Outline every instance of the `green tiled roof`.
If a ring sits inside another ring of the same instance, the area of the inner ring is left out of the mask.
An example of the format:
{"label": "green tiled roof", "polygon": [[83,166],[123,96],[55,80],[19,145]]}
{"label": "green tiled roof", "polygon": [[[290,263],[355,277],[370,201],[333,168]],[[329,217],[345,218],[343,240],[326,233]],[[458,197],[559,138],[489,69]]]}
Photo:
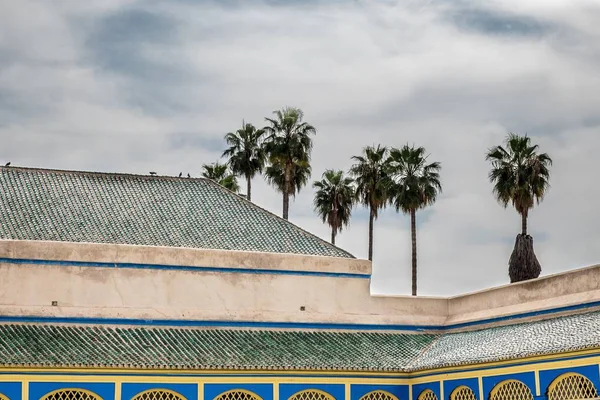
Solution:
{"label": "green tiled roof", "polygon": [[21,324],[0,325],[0,365],[6,367],[25,366],[48,367],[52,366],[73,367],[138,368],[151,369],[284,370],[399,371],[432,342],[435,336],[427,335],[354,332],[324,332],[215,329],[155,328],[127,328]]}
{"label": "green tiled roof", "polygon": [[0,239],[35,240],[125,244],[303,254],[352,258],[350,254],[245,200],[209,180],[166,177],[0,167]]}
{"label": "green tiled roof", "polygon": [[423,354],[415,358],[405,369],[410,371],[499,361],[589,349],[600,349],[600,312],[585,313],[525,323],[488,328],[475,331],[444,334],[432,343]]}
{"label": "green tiled roof", "polygon": [[221,329],[213,328],[168,328],[92,326],[30,324],[0,324],[0,367],[88,367],[154,369],[275,370],[321,370],[344,371],[404,372],[515,359],[587,349],[600,348],[600,311],[534,322],[484,329],[476,331],[436,335],[420,333],[359,332]]}

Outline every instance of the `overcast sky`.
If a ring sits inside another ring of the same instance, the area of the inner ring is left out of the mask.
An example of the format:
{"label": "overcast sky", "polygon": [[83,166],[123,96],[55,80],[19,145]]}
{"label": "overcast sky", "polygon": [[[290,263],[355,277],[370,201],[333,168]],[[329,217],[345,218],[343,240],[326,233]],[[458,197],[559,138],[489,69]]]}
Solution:
{"label": "overcast sky", "polygon": [[[413,143],[426,147],[431,160],[441,161],[444,193],[433,207],[418,213],[419,294],[448,295],[508,283],[507,262],[521,221],[513,209],[504,210],[492,197],[484,153],[488,147],[500,143],[507,132],[528,133],[553,159],[551,189],[542,205],[530,213],[530,228],[544,275],[600,262],[598,156],[600,149],[600,3],[596,0],[469,0],[340,1],[336,0],[270,1],[161,1],[155,0],[51,1],[7,0],[0,3],[0,162],[12,161],[12,165],[116,172],[200,175],[201,165],[217,160],[224,147],[223,134],[238,129],[243,119],[261,126],[272,111],[287,105],[303,108],[307,120],[317,128],[313,154],[313,181],[327,168],[347,169],[363,146],[380,143],[391,146]],[[389,209],[376,221],[373,292],[410,294],[410,220]],[[312,212],[312,188],[306,186],[291,205],[290,220],[327,240],[330,232]],[[359,258],[366,258],[368,213],[357,207],[349,228],[339,236],[338,244]],[[253,201],[277,214],[281,213],[281,197],[260,178],[254,180]]]}

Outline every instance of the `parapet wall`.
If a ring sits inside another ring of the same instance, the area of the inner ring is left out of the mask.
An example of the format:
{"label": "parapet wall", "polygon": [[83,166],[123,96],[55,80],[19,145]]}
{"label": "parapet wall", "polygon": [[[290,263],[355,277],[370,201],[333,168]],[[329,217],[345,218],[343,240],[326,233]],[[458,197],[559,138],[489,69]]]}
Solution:
{"label": "parapet wall", "polygon": [[363,260],[297,255],[117,245],[0,240],[0,316],[7,320],[11,318],[118,319],[136,321],[165,321],[168,325],[180,321],[262,327],[275,325],[312,328],[317,327],[421,331],[437,331],[445,329],[472,329],[477,323],[494,324],[507,317],[520,316],[526,319],[542,318],[546,311],[556,309],[562,312],[574,312],[583,305],[595,308],[595,302],[600,303],[600,266],[593,267],[450,298],[435,298],[404,296],[371,296],[370,289],[371,262]]}

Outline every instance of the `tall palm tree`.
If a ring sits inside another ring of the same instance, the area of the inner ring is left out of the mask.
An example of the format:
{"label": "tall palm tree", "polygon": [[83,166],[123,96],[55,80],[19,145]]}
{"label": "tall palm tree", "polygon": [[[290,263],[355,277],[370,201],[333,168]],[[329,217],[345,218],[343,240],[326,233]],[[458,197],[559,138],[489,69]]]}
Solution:
{"label": "tall palm tree", "polygon": [[410,215],[411,223],[412,255],[412,295],[417,296],[417,253],[416,230],[416,211],[434,203],[438,195],[442,190],[440,179],[441,166],[439,162],[428,163],[424,148],[405,145],[401,149],[391,148],[388,163],[388,172],[392,181],[389,192],[390,200],[397,210]]}
{"label": "tall palm tree", "polygon": [[[265,118],[270,125],[264,128],[267,135],[265,139],[264,146],[270,165],[268,169],[267,180],[283,193],[283,218],[287,220],[289,212],[289,197],[299,191],[307,182],[310,172],[310,159],[312,147],[312,135],[316,134],[316,129],[311,125],[303,121],[303,112],[299,108],[287,107],[280,110],[274,111],[275,118]],[[303,175],[307,179],[302,179]]]}
{"label": "tall palm tree", "polygon": [[227,165],[216,162],[211,164],[205,164],[202,166],[203,170],[202,175],[203,177],[214,181],[220,185],[233,192],[238,193],[240,189],[237,178],[234,174],[230,172]]}
{"label": "tall palm tree", "polygon": [[538,145],[533,145],[528,135],[522,136],[510,132],[505,140],[505,146],[496,146],[489,149],[485,159],[491,163],[491,169],[489,173],[489,180],[494,184],[493,191],[495,198],[506,208],[510,202],[521,216],[521,234],[517,236],[513,253],[509,262],[509,274],[512,282],[535,278],[541,273],[541,267],[533,251],[533,241],[527,232],[527,221],[529,210],[542,201],[549,188],[549,171],[552,161],[547,153],[538,153]]}
{"label": "tall palm tree", "polygon": [[378,211],[387,205],[388,197],[387,193],[389,184],[389,180],[386,174],[386,165],[388,153],[388,148],[377,145],[364,147],[362,156],[353,156],[352,159],[355,163],[350,170],[350,174],[354,177],[356,184],[356,190],[355,194],[360,203],[369,208],[369,241],[368,256],[369,260],[373,260],[373,229],[374,221],[378,215]]}
{"label": "tall palm tree", "polygon": [[243,122],[242,128],[237,130],[235,133],[231,132],[225,135],[226,142],[229,147],[223,153],[223,157],[229,157],[227,163],[233,173],[245,177],[247,185],[247,199],[251,202],[251,179],[258,173],[262,172],[265,162],[265,153],[262,144],[264,130],[255,128],[252,124],[247,124]]}
{"label": "tall palm tree", "polygon": [[321,180],[313,182],[313,187],[317,189],[314,200],[314,208],[321,218],[323,222],[327,222],[331,229],[331,243],[335,245],[336,234],[342,231],[343,226],[347,226],[349,223],[355,195],[354,192],[353,179],[344,176],[344,172],[340,170],[336,171],[330,169],[324,172]]}

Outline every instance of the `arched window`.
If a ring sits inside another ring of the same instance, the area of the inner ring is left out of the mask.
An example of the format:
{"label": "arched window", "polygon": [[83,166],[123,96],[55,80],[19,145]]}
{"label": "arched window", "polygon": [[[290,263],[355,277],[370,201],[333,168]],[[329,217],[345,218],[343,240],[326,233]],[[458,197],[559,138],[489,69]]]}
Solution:
{"label": "arched window", "polygon": [[533,400],[533,396],[530,389],[523,383],[517,380],[507,380],[497,384],[492,390],[490,394],[490,400]]}
{"label": "arched window", "polygon": [[437,397],[433,391],[429,389],[425,389],[419,394],[418,399],[419,400],[438,400]]}
{"label": "arched window", "polygon": [[476,396],[472,389],[466,386],[460,386],[455,389],[452,392],[450,396],[450,400],[476,400]]}
{"label": "arched window", "polygon": [[74,388],[70,389],[61,389],[54,391],[42,396],[41,400],[103,400],[100,396],[90,391],[82,389],[77,389]]}
{"label": "arched window", "polygon": [[319,390],[311,389],[307,389],[309,390],[304,390],[297,393],[291,396],[288,400],[335,400],[335,398],[329,394],[323,391]]}
{"label": "arched window", "polygon": [[231,390],[220,394],[213,400],[263,400],[259,396],[252,392],[246,390],[240,389]]}
{"label": "arched window", "polygon": [[591,399],[597,398],[598,396],[597,390],[591,380],[582,375],[574,373],[566,373],[556,378],[549,386],[547,392],[548,396],[548,400],[568,400]]}
{"label": "arched window", "polygon": [[398,398],[390,393],[386,391],[380,390],[376,390],[368,393],[362,396],[359,400],[398,400]]}
{"label": "arched window", "polygon": [[131,400],[186,400],[186,398],[178,393],[167,389],[152,389],[140,393],[134,396]]}

